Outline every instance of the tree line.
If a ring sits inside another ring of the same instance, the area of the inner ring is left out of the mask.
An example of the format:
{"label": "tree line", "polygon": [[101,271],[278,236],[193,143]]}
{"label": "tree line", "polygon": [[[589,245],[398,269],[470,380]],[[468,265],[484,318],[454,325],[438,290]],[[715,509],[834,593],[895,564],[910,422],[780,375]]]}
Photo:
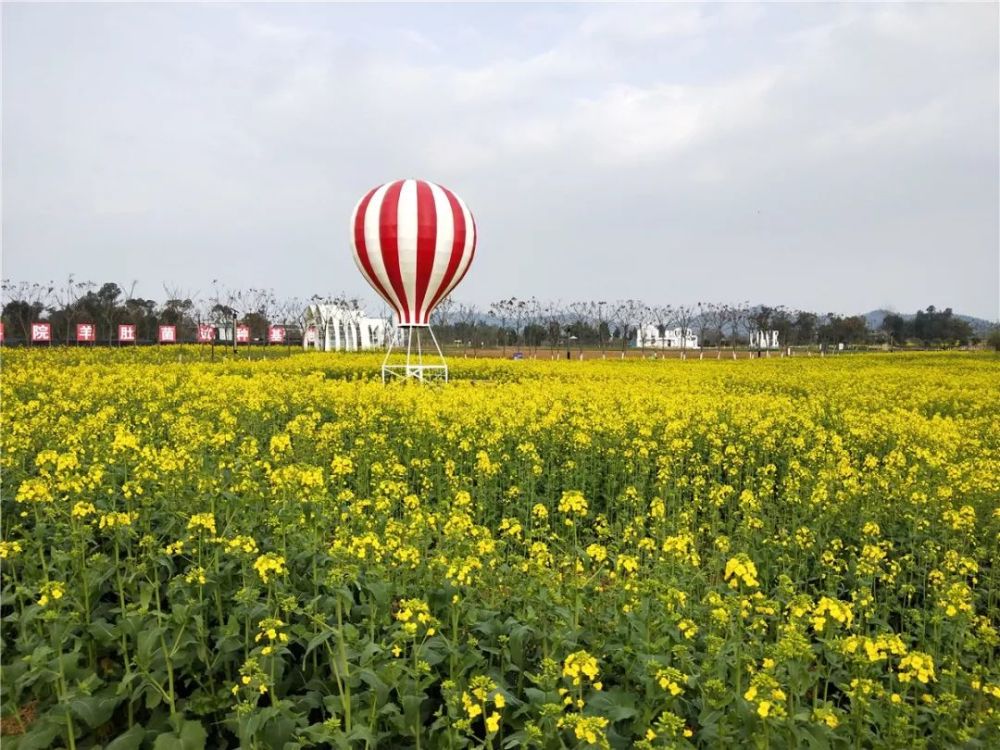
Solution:
{"label": "tree line", "polygon": [[[446,299],[437,306],[431,319],[440,341],[464,349],[501,348],[599,349],[603,352],[653,346],[669,331],[695,333],[700,347],[717,349],[746,347],[754,331],[777,331],[780,346],[890,345],[957,346],[980,342],[970,323],[957,317],[950,308],[938,310],[932,305],[908,318],[891,312],[877,329],[870,328],[864,315],[849,316],[749,303],[701,302],[694,304],[647,304],[639,300],[548,301],[508,297],[483,306]],[[45,320],[51,324],[53,342],[75,342],[77,323],[94,324],[98,343],[116,343],[119,324],[134,324],[139,342],[155,342],[159,325],[177,325],[178,340],[194,340],[197,326],[207,324],[229,328],[234,322],[249,326],[252,340],[263,342],[269,325],[285,325],[290,340],[300,340],[309,303],[328,303],[362,309],[362,301],[343,295],[315,295],[307,299],[280,296],[270,289],[232,289],[213,281],[210,290],[201,294],[166,285],[161,301],[135,296],[135,282],[126,288],[112,281],[96,284],[69,276],[63,284],[3,281],[2,290],[2,317],[7,341],[29,340],[32,323]],[[368,315],[392,321],[391,311],[383,302]],[[680,335],[679,348],[686,348],[687,337]]]}

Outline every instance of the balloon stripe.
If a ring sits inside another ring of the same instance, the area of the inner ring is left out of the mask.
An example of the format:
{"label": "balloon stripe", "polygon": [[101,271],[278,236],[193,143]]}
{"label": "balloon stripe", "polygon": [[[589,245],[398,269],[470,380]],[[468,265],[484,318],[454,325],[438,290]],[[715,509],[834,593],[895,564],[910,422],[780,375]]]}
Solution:
{"label": "balloon stripe", "polygon": [[407,324],[417,324],[415,301],[417,294],[417,271],[418,225],[417,182],[413,180],[404,180],[401,188],[397,213],[397,228],[398,258],[401,278],[408,315]]}
{"label": "balloon stripe", "polygon": [[398,214],[400,193],[403,186],[403,181],[396,181],[388,187],[380,209],[379,220],[379,241],[382,259],[392,288],[395,292],[400,308],[397,312],[401,313],[400,320],[402,325],[412,325],[401,272],[399,254],[399,218]]}
{"label": "balloon stripe", "polygon": [[387,294],[384,298],[398,317],[402,315],[402,308],[392,286],[384,263],[380,240],[380,230],[379,223],[381,211],[385,196],[392,183],[387,183],[378,188],[372,198],[364,217],[364,228],[367,248],[369,248],[369,260],[382,289]]}
{"label": "balloon stripe", "polygon": [[440,186],[433,183],[428,183],[433,197],[437,226],[435,239],[434,260],[427,292],[424,300],[425,304],[420,314],[420,320],[426,324],[429,320],[434,302],[442,288],[443,279],[450,260],[450,254],[454,237],[454,226],[451,208],[443,190]]}
{"label": "balloon stripe", "polygon": [[434,199],[429,185],[423,181],[417,181],[417,235],[416,258],[416,294],[413,315],[416,323],[427,323],[426,318],[421,316],[434,262],[437,227],[437,220]]}
{"label": "balloon stripe", "polygon": [[449,292],[457,286],[464,278],[470,267],[475,254],[477,235],[475,220],[465,204],[459,199],[463,212],[463,216],[467,216],[467,220],[471,226],[471,231],[468,235],[462,259],[462,264],[449,288]]}
{"label": "balloon stripe", "polygon": [[466,226],[463,212],[455,196],[448,189],[441,187],[450,205],[454,230],[454,237],[449,261],[441,287],[436,293],[430,307],[433,308],[447,293],[450,289],[457,270],[461,261],[466,241]]}
{"label": "balloon stripe", "polygon": [[373,188],[361,201],[355,209],[353,225],[354,253],[355,261],[367,281],[386,302],[393,306],[388,294],[379,281],[372,266],[368,252],[365,234],[365,216],[372,198],[378,188]]}

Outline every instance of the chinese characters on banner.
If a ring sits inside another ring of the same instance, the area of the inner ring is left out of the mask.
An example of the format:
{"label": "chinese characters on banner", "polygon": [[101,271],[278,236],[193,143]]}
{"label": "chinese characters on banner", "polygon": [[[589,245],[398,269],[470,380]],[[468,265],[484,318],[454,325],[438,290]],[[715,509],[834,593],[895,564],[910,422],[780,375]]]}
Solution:
{"label": "chinese characters on banner", "polygon": [[317,330],[316,326],[311,325],[306,329],[305,336],[305,344],[315,344],[317,340]]}
{"label": "chinese characters on banner", "polygon": [[250,327],[247,325],[236,325],[236,339],[237,343],[250,343]]}
{"label": "chinese characters on banner", "polygon": [[33,323],[31,327],[31,342],[51,342],[51,324],[47,323]]}
{"label": "chinese characters on banner", "polygon": [[96,327],[91,323],[81,323],[76,325],[76,339],[78,343],[87,342],[96,342]]}
{"label": "chinese characters on banner", "polygon": [[161,325],[159,328],[159,343],[176,343],[176,326],[172,325]]}
{"label": "chinese characters on banner", "polygon": [[118,327],[118,339],[120,343],[125,342],[136,342],[136,326],[129,324],[120,324]]}
{"label": "chinese characters on banner", "polygon": [[212,343],[215,339],[215,328],[210,325],[203,325],[199,324],[197,330],[197,341],[200,343]]}
{"label": "chinese characters on banner", "polygon": [[285,338],[285,326],[270,326],[268,330],[268,342],[274,344],[279,344],[284,342]]}

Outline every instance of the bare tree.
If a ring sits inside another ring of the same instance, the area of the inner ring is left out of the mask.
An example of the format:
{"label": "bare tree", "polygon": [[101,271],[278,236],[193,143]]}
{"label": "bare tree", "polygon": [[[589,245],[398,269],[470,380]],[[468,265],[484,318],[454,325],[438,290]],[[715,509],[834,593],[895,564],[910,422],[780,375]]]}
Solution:
{"label": "bare tree", "polygon": [[64,318],[65,330],[65,340],[68,344],[72,339],[72,328],[76,320],[78,303],[82,296],[93,286],[92,282],[75,281],[73,274],[69,274],[66,283],[62,286],[54,289],[50,299],[56,303],[58,307],[50,307],[50,313],[59,313]]}
{"label": "bare tree", "polygon": [[518,347],[518,339],[523,347],[524,341],[524,326],[528,315],[527,306],[527,301],[513,297],[509,300],[510,308],[510,315],[514,326],[515,340],[515,347]]}
{"label": "bare tree", "polygon": [[593,321],[598,335],[598,340],[602,358],[606,358],[606,340],[605,336],[606,332],[610,333],[608,323],[608,311],[606,310],[607,302],[602,300],[589,303],[589,315]]}
{"label": "bare tree", "polygon": [[523,336],[528,347],[534,357],[541,342],[541,331],[539,330],[543,306],[533,295],[530,299],[525,301],[523,310],[524,314],[524,321]]}
{"label": "bare tree", "polygon": [[749,303],[745,301],[743,302],[727,306],[727,322],[730,327],[731,334],[730,337],[733,358],[736,359],[736,354],[737,342],[741,336],[747,329],[747,324],[749,312]]}
{"label": "bare tree", "polygon": [[[106,328],[108,346],[112,345],[114,341],[114,332],[115,323],[120,320],[119,316],[122,310],[118,303],[119,298],[123,296],[123,288],[115,283],[109,282],[102,285],[96,296],[97,305],[96,307],[100,321]],[[133,279],[128,291],[124,296],[125,300],[132,298],[137,282]]]}
{"label": "bare tree", "polygon": [[675,318],[674,309],[670,304],[650,306],[649,310],[651,319],[656,328],[657,335],[661,342],[657,345],[661,350],[663,347],[662,340],[666,337],[668,330],[673,326]]}
{"label": "bare tree", "polygon": [[449,327],[455,308],[454,300],[449,295],[439,301],[431,313],[431,320],[434,325],[443,329]]}
{"label": "bare tree", "polygon": [[699,301],[697,304],[698,315],[697,316],[699,352],[699,359],[703,359],[704,350],[706,343],[706,333],[710,329],[712,322],[710,309],[712,304]]}
{"label": "bare tree", "polygon": [[710,303],[707,309],[712,329],[715,333],[716,341],[717,359],[721,359],[721,351],[724,335],[724,329],[729,317],[729,306],[725,303]]}
{"label": "bare tree", "polygon": [[297,297],[288,297],[278,302],[279,315],[283,325],[293,325],[298,331],[302,339],[302,345],[305,346],[306,336],[306,316],[309,311],[309,304]]}
{"label": "bare tree", "polygon": [[583,337],[584,329],[589,325],[591,318],[591,307],[590,303],[583,301],[576,301],[568,304],[565,309],[566,316],[565,320],[567,329],[567,350],[569,350],[569,342],[573,334],[571,331],[575,329],[579,353],[582,359],[583,345]]}
{"label": "bare tree", "polygon": [[5,279],[0,287],[2,296],[2,307],[3,315],[20,329],[27,343],[30,339],[31,325],[51,304],[55,287],[53,283],[43,284],[32,282],[12,282]]}
{"label": "bare tree", "polygon": [[683,304],[675,307],[675,314],[677,322],[680,328],[681,346],[681,359],[686,359],[686,353],[688,337],[695,315],[695,308],[690,305]]}
{"label": "bare tree", "polygon": [[503,357],[506,357],[507,333],[507,325],[512,315],[514,306],[516,301],[514,297],[507,299],[502,299],[491,303],[489,310],[490,316],[496,320],[498,325],[497,338],[498,336],[498,345],[502,346]]}
{"label": "bare tree", "polygon": [[456,308],[455,317],[461,327],[463,350],[463,355],[467,357],[467,350],[468,346],[476,336],[475,326],[479,315],[478,309],[474,305],[468,304],[458,304]]}
{"label": "bare tree", "polygon": [[157,317],[162,321],[172,325],[176,325],[180,330],[178,334],[178,341],[183,341],[185,336],[190,337],[191,329],[195,323],[194,317],[197,313],[196,301],[198,297],[197,291],[186,290],[177,285],[170,285],[163,283],[163,289],[167,298],[160,310]]}
{"label": "bare tree", "polygon": [[632,299],[627,299],[615,303],[612,308],[611,317],[617,327],[621,342],[621,358],[624,359],[626,349],[630,335],[630,330],[640,316],[644,306],[642,302]]}
{"label": "bare tree", "polygon": [[643,304],[637,320],[637,342],[642,352],[643,359],[645,356],[645,350],[649,337],[649,327],[655,324],[654,318],[656,314],[653,306]]}
{"label": "bare tree", "polygon": [[543,305],[540,314],[540,319],[546,330],[546,337],[549,343],[550,349],[550,357],[555,359],[555,351],[562,338],[563,332],[563,325],[566,318],[563,308],[562,303],[557,301],[549,301]]}

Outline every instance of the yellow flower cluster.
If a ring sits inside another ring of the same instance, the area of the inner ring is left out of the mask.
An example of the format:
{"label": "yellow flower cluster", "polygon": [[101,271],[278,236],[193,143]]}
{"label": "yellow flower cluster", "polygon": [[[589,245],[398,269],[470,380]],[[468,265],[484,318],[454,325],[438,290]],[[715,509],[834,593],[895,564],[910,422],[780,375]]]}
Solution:
{"label": "yellow flower cluster", "polygon": [[741,583],[749,588],[755,588],[759,586],[759,582],[757,578],[758,572],[755,564],[746,554],[741,553],[728,560],[725,567],[724,580],[728,581],[731,588],[738,588]]}
{"label": "yellow flower cluster", "polygon": [[239,670],[240,676],[240,681],[232,687],[231,691],[233,695],[238,695],[242,689],[246,689],[251,695],[258,697],[268,692],[268,676],[257,659],[250,657],[241,666]]}
{"label": "yellow flower cluster", "polygon": [[214,515],[210,513],[199,513],[191,516],[188,523],[187,528],[190,531],[196,531],[203,530],[213,535],[216,535],[216,527]]}
{"label": "yellow flower cluster", "polygon": [[751,684],[744,694],[744,699],[753,705],[758,716],[762,718],[786,716],[785,702],[788,696],[776,680],[766,672],[758,672],[751,680]]}
{"label": "yellow flower cluster", "polygon": [[812,612],[812,622],[814,630],[819,633],[823,633],[829,618],[849,629],[853,621],[854,617],[850,604],[823,595]]}
{"label": "yellow flower cluster", "polygon": [[933,657],[929,654],[918,651],[912,651],[900,660],[898,677],[901,682],[908,682],[915,679],[921,683],[926,684],[930,681],[935,679],[935,667]]}
{"label": "yellow flower cluster", "polygon": [[412,638],[422,633],[429,637],[435,635],[439,621],[431,615],[429,605],[421,599],[412,598],[401,601],[395,615],[395,619],[400,622],[406,635]]}
{"label": "yellow flower cluster", "polygon": [[562,675],[571,679],[573,685],[580,685],[583,680],[593,683],[596,689],[601,690],[601,683],[597,681],[599,670],[597,659],[584,650],[580,650],[569,654],[564,661]]}
{"label": "yellow flower cluster", "polygon": [[680,695],[684,690],[683,685],[687,683],[689,677],[673,667],[662,668],[656,671],[656,680],[661,689],[667,692],[672,696]]}
{"label": "yellow flower cluster", "polygon": [[344,477],[354,473],[354,464],[352,460],[349,456],[339,456],[334,457],[330,464],[331,474],[335,477]]}
{"label": "yellow flower cluster", "polygon": [[590,745],[597,745],[603,748],[610,747],[605,732],[610,720],[602,716],[585,716],[573,713],[560,717],[558,726],[572,728],[575,738]]}
{"label": "yellow flower cluster", "polygon": [[[669,559],[675,559],[687,563],[697,568],[700,564],[700,557],[696,549],[696,542],[694,536],[689,533],[683,533],[678,535],[668,536],[663,540],[662,546],[662,550]],[[756,568],[752,574],[756,575]],[[727,572],[729,567],[727,564]]]}
{"label": "yellow flower cluster", "polygon": [[568,490],[563,493],[558,504],[559,511],[570,516],[576,516],[582,518],[586,517],[588,513],[588,502],[580,491],[572,490]]}
{"label": "yellow flower cluster", "polygon": [[[468,691],[463,691],[461,698],[463,707],[469,720],[473,720],[483,715],[487,734],[491,735],[496,733],[499,729],[502,718],[501,712],[507,703],[503,693],[498,690],[496,683],[486,676],[474,676],[470,682]],[[487,714],[491,702],[495,709]]]}
{"label": "yellow flower cluster", "polygon": [[902,656],[908,652],[906,646],[898,635],[894,634],[880,634],[873,638],[857,635],[851,636],[845,639],[842,645],[844,653],[851,655],[863,652],[869,662],[874,663],[885,660],[891,655]]}
{"label": "yellow flower cluster", "polygon": [[223,544],[227,553],[234,554],[254,554],[259,550],[256,542],[252,537],[243,535],[238,535],[230,539],[224,540]]}
{"label": "yellow flower cluster", "polygon": [[19,541],[0,541],[0,560],[3,560],[16,557],[18,555],[23,551],[23,544]]}
{"label": "yellow flower cluster", "polygon": [[259,632],[255,635],[255,642],[259,643],[263,639],[267,638],[267,643],[263,646],[261,651],[262,655],[267,656],[273,653],[275,643],[285,644],[289,642],[289,637],[287,633],[280,630],[286,625],[280,618],[266,618],[259,623],[258,628]]}
{"label": "yellow flower cluster", "polygon": [[96,508],[93,503],[84,501],[79,501],[74,504],[71,513],[71,517],[79,519],[84,519],[97,513]]}
{"label": "yellow flower cluster", "polygon": [[129,527],[139,516],[138,512],[110,512],[101,514],[99,518],[99,529],[111,529],[117,527]]}
{"label": "yellow flower cluster", "polygon": [[284,576],[287,572],[285,557],[272,553],[265,553],[256,559],[253,566],[263,583],[269,583],[273,576]]}
{"label": "yellow flower cluster", "polygon": [[55,581],[50,581],[42,585],[38,602],[40,606],[45,607],[52,601],[57,601],[63,598],[66,591],[66,587],[64,583]]}

